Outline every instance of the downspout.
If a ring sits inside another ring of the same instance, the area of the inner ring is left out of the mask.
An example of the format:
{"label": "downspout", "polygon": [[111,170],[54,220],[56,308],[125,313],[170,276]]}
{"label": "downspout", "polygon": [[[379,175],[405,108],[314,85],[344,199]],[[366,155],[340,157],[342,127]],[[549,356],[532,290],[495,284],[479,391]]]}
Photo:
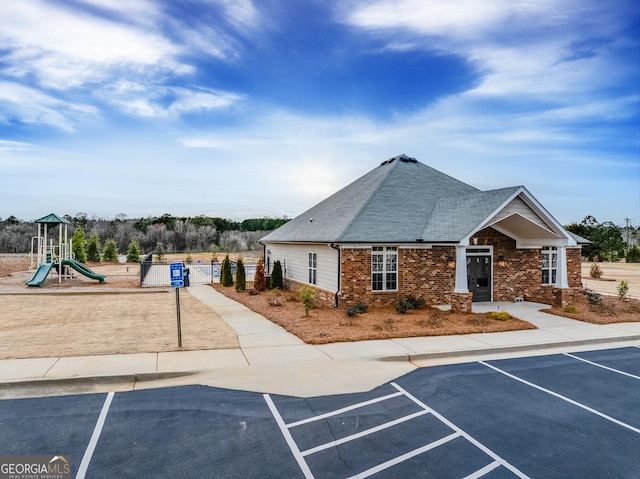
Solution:
{"label": "downspout", "polygon": [[338,255],[337,282],[338,288],[334,296],[335,298],[334,308],[337,309],[339,305],[339,295],[341,288],[341,250],[339,246],[334,246],[334,243],[330,243],[330,247],[338,251]]}

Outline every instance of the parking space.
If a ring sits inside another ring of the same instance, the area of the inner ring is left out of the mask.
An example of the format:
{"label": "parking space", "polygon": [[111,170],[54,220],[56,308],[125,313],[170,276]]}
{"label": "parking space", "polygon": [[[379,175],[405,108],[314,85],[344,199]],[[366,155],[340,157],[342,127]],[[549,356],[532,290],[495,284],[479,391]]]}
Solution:
{"label": "parking space", "polygon": [[640,374],[640,348],[618,349],[469,363],[420,369],[366,393],[308,398],[300,398],[194,386],[116,393],[0,401],[0,455],[38,455],[57,454],[71,457],[74,477],[180,477],[395,478],[399,477],[490,478],[640,477]]}

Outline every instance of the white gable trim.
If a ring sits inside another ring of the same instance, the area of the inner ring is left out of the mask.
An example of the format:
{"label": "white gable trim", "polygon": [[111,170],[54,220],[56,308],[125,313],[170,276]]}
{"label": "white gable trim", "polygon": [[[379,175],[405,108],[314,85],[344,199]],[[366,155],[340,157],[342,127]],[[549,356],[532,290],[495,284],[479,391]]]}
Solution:
{"label": "white gable trim", "polygon": [[[460,241],[459,245],[469,245],[472,237],[479,231],[490,226],[504,234],[515,239],[518,248],[523,248],[541,246],[577,246],[577,242],[546,210],[528,191],[524,186],[520,186],[516,191]],[[506,217],[495,218],[501,212],[518,197],[539,217],[544,224],[548,225],[549,228],[545,228],[539,224],[534,222],[520,214],[515,213]],[[541,237],[514,237],[513,230],[510,230],[499,223],[502,221],[509,221],[509,217],[512,222],[519,222],[521,225],[523,220],[529,223],[533,232],[537,231]]]}

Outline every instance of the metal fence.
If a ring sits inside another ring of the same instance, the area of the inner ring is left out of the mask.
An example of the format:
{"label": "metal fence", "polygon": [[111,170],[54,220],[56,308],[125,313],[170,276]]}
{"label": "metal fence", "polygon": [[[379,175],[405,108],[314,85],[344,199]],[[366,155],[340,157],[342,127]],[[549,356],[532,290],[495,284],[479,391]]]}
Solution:
{"label": "metal fence", "polygon": [[[170,263],[173,261],[162,261],[154,260],[153,255],[149,254],[141,261],[140,274],[140,283],[141,287],[159,287],[171,285],[170,274]],[[183,268],[185,281],[185,285],[207,284],[219,282],[221,273],[221,262],[213,261],[201,261],[197,260],[192,262],[183,262]],[[255,274],[256,264],[245,264],[245,275],[247,283],[252,282]],[[233,260],[231,263],[232,274],[235,279],[237,265]]]}

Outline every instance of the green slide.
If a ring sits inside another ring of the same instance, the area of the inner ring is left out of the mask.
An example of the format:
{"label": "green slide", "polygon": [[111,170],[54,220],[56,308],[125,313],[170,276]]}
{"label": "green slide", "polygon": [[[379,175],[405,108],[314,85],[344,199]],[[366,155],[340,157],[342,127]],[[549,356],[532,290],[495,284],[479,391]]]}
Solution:
{"label": "green slide", "polygon": [[55,263],[42,263],[37,270],[33,276],[30,280],[25,283],[30,287],[37,286],[41,286],[46,279]]}
{"label": "green slide", "polygon": [[101,275],[94,272],[83,264],[74,260],[66,259],[61,262],[62,266],[69,266],[74,269],[81,274],[92,279],[98,280],[100,283],[104,283],[106,279],[106,275]]}

